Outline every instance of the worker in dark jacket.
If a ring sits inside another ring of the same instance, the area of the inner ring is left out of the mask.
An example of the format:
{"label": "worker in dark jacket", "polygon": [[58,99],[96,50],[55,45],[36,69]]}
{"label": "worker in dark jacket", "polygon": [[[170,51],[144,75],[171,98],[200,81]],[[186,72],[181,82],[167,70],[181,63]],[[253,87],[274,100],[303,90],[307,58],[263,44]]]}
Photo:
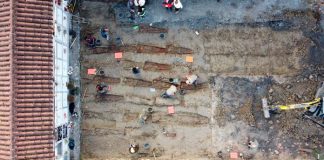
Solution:
{"label": "worker in dark jacket", "polygon": [[133,67],[132,70],[133,74],[136,75],[140,73],[140,68],[138,67]]}
{"label": "worker in dark jacket", "polygon": [[135,21],[135,4],[134,0],[128,0],[127,6],[129,10],[130,14],[130,15],[129,19],[133,21],[134,19]]}

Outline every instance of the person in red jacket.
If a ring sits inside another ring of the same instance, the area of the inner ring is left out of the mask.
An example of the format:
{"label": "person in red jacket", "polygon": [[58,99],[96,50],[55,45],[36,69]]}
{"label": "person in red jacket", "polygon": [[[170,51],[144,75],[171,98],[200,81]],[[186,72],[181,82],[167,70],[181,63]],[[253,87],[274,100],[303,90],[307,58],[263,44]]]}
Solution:
{"label": "person in red jacket", "polygon": [[164,0],[163,5],[167,10],[172,12],[173,2],[175,0]]}

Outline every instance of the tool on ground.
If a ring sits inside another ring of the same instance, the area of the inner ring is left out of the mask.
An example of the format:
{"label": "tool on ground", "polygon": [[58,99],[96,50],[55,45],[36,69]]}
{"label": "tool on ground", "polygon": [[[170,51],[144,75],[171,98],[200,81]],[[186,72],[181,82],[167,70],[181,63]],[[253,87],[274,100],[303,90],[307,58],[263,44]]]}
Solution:
{"label": "tool on ground", "polygon": [[320,123],[313,118],[305,114],[303,114],[303,118],[309,119],[310,120],[314,123],[324,128],[324,123]]}
{"label": "tool on ground", "polygon": [[262,105],[265,118],[270,118],[270,113],[273,112],[275,112],[273,113],[286,110],[301,109],[305,109],[310,112],[314,112],[318,111],[323,113],[314,113],[316,117],[321,115],[324,116],[323,109],[322,98],[317,98],[314,100],[310,102],[302,103],[298,104],[282,105],[269,105],[267,104],[267,100],[268,99],[264,98],[262,100]]}
{"label": "tool on ground", "polygon": [[[324,95],[315,95],[321,98],[317,98],[314,100],[309,102],[297,104],[283,105],[268,105],[267,100],[268,99],[264,98],[262,100],[262,106],[265,119],[266,118],[270,118],[270,114],[273,113],[277,113],[281,111],[284,111],[298,109],[304,109],[306,110],[304,114],[303,113],[303,118],[304,118],[308,119],[324,128],[324,124],[316,121],[314,118],[319,118],[323,120],[324,122],[324,105],[323,103]],[[319,93],[324,90],[324,85],[322,84],[323,85],[319,88],[318,93]]]}
{"label": "tool on ground", "polygon": [[77,38],[75,37],[71,44],[69,48],[71,49],[75,42]]}

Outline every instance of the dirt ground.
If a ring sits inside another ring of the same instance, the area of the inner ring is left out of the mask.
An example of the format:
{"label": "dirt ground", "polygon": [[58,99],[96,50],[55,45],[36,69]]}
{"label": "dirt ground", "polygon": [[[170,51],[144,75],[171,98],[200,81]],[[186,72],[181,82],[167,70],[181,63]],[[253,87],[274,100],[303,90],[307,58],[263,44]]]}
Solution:
{"label": "dirt ground", "polygon": [[[274,115],[269,119],[264,118],[260,100],[265,97],[270,104],[284,104],[305,102],[313,100],[320,82],[324,80],[324,45],[323,32],[319,25],[318,13],[314,9],[313,1],[303,0],[263,0],[259,1],[251,0],[244,1],[228,0],[199,0],[183,1],[184,8],[179,14],[169,13],[162,7],[160,2],[151,0],[147,6],[147,16],[143,19],[136,17],[135,22],[129,22],[126,2],[99,2],[94,0],[83,2],[80,15],[90,22],[87,24],[81,24],[81,39],[88,34],[92,34],[103,43],[95,49],[89,49],[82,43],[81,50],[81,71],[83,94],[82,109],[83,113],[81,143],[81,159],[200,159],[229,159],[230,152],[241,153],[240,159],[313,159],[317,156],[324,157],[324,130],[310,121],[300,118],[304,110],[296,110]],[[177,93],[175,99],[164,99],[159,96],[170,86],[167,79],[172,78],[183,80],[190,72],[199,75],[197,88],[183,84],[179,85],[185,91],[184,95]],[[112,87],[107,96],[101,97],[97,96],[95,87],[98,82],[104,82]],[[99,29],[104,26],[110,29],[110,37],[108,41],[100,36]],[[127,149],[132,142],[140,145],[138,154],[130,154]],[[104,71],[105,75],[87,75],[88,68],[96,68]],[[141,75],[132,75],[131,68],[137,66],[141,68]],[[123,58],[117,63],[113,53],[123,51]],[[153,113],[148,115],[144,122],[140,119],[149,108],[153,108]],[[168,106],[174,106],[175,114],[169,115],[167,111]],[[186,56],[193,56],[193,63],[186,62]],[[254,148],[248,148],[248,141],[253,141]],[[143,146],[147,143],[149,148]]]}

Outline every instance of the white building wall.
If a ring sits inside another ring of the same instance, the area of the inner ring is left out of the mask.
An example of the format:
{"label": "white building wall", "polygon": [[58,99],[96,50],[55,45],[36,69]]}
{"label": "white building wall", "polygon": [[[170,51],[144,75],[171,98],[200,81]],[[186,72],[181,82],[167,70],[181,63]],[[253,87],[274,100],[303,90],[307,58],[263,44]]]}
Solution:
{"label": "white building wall", "polygon": [[[61,5],[54,4],[54,24],[55,36],[53,37],[54,55],[54,65],[55,65],[54,69],[55,91],[55,128],[61,127],[64,128],[63,125],[68,126],[69,122],[69,113],[67,97],[68,95],[68,90],[66,86],[69,80],[68,72],[69,60],[69,30],[70,16],[68,12],[64,11],[64,7],[67,6],[67,1],[62,1]],[[55,142],[55,156],[57,160],[70,160],[69,155],[70,155],[68,146],[69,138],[68,134],[67,137]],[[67,130],[67,134],[69,133]]]}

